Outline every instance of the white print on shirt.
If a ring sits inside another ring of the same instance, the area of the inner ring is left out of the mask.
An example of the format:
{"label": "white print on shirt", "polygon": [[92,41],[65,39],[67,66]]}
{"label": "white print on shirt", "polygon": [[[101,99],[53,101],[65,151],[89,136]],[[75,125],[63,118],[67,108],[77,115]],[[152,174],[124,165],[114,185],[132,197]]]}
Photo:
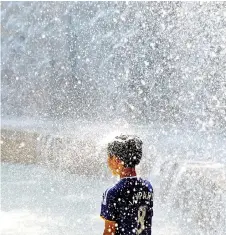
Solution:
{"label": "white print on shirt", "polygon": [[153,193],[151,192],[145,193],[147,192],[140,192],[136,193],[133,197],[133,202],[131,202],[129,203],[133,205],[137,203],[138,203],[138,201],[142,199],[143,200],[152,200],[153,196]]}
{"label": "white print on shirt", "polygon": [[138,210],[138,218],[137,223],[138,221],[136,233],[138,235],[142,233],[145,228],[145,219],[147,207],[145,206],[140,206]]}

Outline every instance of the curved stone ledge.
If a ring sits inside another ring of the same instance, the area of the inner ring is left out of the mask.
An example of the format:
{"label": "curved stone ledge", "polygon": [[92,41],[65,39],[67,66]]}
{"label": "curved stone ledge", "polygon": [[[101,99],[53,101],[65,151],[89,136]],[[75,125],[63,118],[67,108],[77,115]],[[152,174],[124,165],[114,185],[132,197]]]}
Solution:
{"label": "curved stone ledge", "polygon": [[[40,134],[35,132],[24,130],[7,129],[3,128],[1,132],[1,149],[2,161],[12,162],[19,163],[26,163],[28,164],[33,163],[44,164],[48,166],[59,168],[73,173],[86,174],[96,174],[98,173],[105,162],[104,155],[105,151],[98,149],[97,145],[93,139],[93,141],[81,139],[75,139],[68,137],[63,137],[54,135],[46,134]],[[104,167],[102,167],[103,171]]]}
{"label": "curved stone ledge", "polygon": [[223,164],[211,162],[166,162],[162,165],[161,172],[161,182],[160,193],[162,202],[170,204],[171,211],[178,213],[179,217],[183,218],[184,223],[183,226],[197,230],[197,234],[226,234],[226,223],[225,219],[226,211],[226,166]]}

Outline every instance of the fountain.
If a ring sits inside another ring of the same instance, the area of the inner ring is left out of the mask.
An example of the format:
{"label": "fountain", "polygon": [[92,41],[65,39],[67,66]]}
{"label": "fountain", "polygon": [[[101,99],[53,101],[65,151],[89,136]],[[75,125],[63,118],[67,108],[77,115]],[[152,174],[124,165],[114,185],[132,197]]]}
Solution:
{"label": "fountain", "polygon": [[[80,218],[73,219],[71,206],[76,204],[73,200],[73,195],[82,202],[95,204],[99,195],[96,191],[92,191],[95,198],[85,198],[85,187],[72,183],[82,178],[91,189],[96,178],[100,179],[95,188],[102,188],[106,183],[105,177],[109,175],[106,165],[106,153],[105,149],[108,138],[119,133],[137,133],[144,141],[144,156],[139,170],[141,174],[153,179],[156,190],[156,224],[153,228],[156,234],[188,234],[225,235],[225,177],[226,151],[225,146],[226,134],[226,90],[225,67],[226,57],[225,2],[204,3],[194,2],[27,2],[1,2],[1,14],[2,64],[1,68],[2,86],[2,103],[1,142],[3,169],[3,178],[2,183],[5,190],[2,206],[7,219],[7,212],[21,206],[25,217],[31,213],[23,210],[29,207],[34,218],[45,212],[45,218],[55,217],[53,205],[58,203],[67,208],[69,215],[62,210],[63,218],[59,215],[57,221],[68,228],[66,234],[81,234],[74,230],[78,225],[85,234]],[[40,198],[35,194],[31,194],[29,198],[33,200],[29,206],[26,204],[27,195],[17,189],[25,204],[9,204],[15,199],[10,185],[20,181],[20,176],[25,178],[21,184],[25,184],[29,193],[29,187],[36,192],[35,184],[42,192]],[[58,234],[59,230],[49,219],[45,220],[51,224],[46,234],[54,228],[54,234]],[[34,179],[31,183],[28,178],[29,171],[34,172]],[[91,234],[99,234],[100,230],[89,227]],[[88,220],[95,224],[96,220],[91,215]],[[17,232],[24,235],[29,233],[29,230]],[[84,214],[94,212],[91,207]],[[70,225],[63,219],[69,217]],[[42,181],[41,174],[48,180]],[[176,223],[179,227],[170,227]],[[10,232],[6,227],[4,233]],[[77,192],[83,192],[78,197]],[[161,213],[160,209],[168,213]],[[45,205],[45,199],[49,204]]]}

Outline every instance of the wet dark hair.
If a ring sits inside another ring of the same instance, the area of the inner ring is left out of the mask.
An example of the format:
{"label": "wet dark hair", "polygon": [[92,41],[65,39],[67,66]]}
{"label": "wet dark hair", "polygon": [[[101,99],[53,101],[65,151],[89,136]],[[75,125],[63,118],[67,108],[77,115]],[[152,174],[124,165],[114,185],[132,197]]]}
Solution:
{"label": "wet dark hair", "polygon": [[124,166],[132,168],[139,164],[142,156],[142,145],[143,143],[139,137],[131,135],[119,135],[121,136],[116,136],[114,140],[108,144],[108,154],[110,157],[114,155],[124,162]]}

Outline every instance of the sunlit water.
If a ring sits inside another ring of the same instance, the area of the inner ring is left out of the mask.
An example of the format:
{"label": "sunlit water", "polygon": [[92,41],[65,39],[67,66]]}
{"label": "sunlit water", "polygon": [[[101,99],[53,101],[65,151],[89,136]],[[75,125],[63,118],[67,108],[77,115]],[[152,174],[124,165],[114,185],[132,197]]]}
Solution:
{"label": "sunlit water", "polygon": [[[155,191],[155,202],[153,226],[153,234],[161,235],[225,235],[226,222],[214,227],[212,231],[197,232],[193,225],[184,226],[190,222],[182,210],[172,211],[172,203],[178,200],[179,182],[188,190],[188,185],[183,183],[184,172],[180,165],[174,172],[170,167],[177,161],[208,161],[221,164],[226,164],[225,105],[225,40],[225,3],[136,3],[65,3],[7,2],[2,4],[1,18],[2,26],[2,111],[3,147],[9,143],[7,155],[3,156],[7,162],[14,154],[22,162],[17,150],[26,146],[28,153],[32,145],[34,156],[43,166],[2,163],[1,192],[2,196],[1,231],[3,235],[83,234],[90,235],[101,234],[103,230],[103,222],[99,217],[100,205],[103,191],[115,182],[104,167],[105,156],[102,146],[108,141],[108,137],[121,133],[133,132],[139,135],[144,142],[144,159],[141,164],[140,173],[152,181]],[[22,140],[19,134],[4,136],[9,130],[27,132],[34,134],[36,139]],[[160,181],[169,189],[169,196],[163,206],[160,199],[162,195],[159,189]],[[166,164],[166,175],[160,175],[161,166],[165,161],[174,162],[170,165]],[[60,119],[57,123],[50,121],[36,122],[40,117]],[[136,128],[128,125],[131,121],[150,124]],[[196,185],[196,191],[203,193],[212,192]],[[199,200],[194,199],[196,204],[195,211],[199,216]],[[220,176],[226,174],[224,170],[213,169]],[[72,165],[75,174],[67,173],[68,167]],[[79,123],[78,120],[92,120],[92,123]],[[204,171],[204,178],[211,179],[208,171]],[[86,172],[88,176],[82,176],[77,172],[81,168],[82,173]],[[107,120],[122,120],[113,124]],[[20,116],[20,120],[10,118]],[[221,182],[217,181],[217,185],[221,188]],[[188,168],[188,173],[194,169]],[[220,220],[226,220],[223,215]]]}

